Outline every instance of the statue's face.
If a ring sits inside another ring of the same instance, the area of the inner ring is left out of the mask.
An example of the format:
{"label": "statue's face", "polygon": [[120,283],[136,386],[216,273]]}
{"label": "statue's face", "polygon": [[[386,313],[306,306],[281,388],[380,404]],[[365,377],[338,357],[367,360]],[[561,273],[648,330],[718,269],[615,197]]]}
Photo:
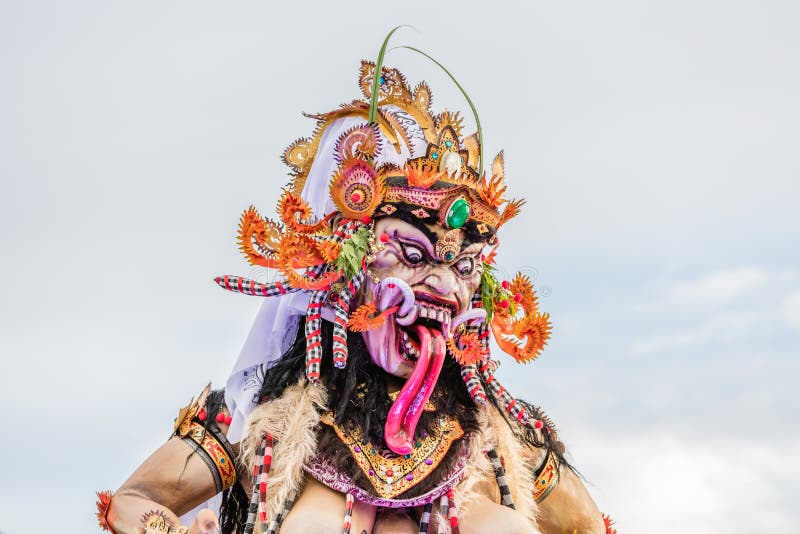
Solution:
{"label": "statue's face", "polygon": [[[417,317],[412,324],[403,326],[396,323],[394,315],[389,316],[382,327],[364,332],[363,336],[374,363],[393,375],[406,379],[414,369],[417,359],[419,347],[416,331],[417,325],[446,332],[453,317],[469,309],[472,296],[480,284],[482,265],[480,256],[485,243],[460,244],[463,231],[457,230],[458,237],[454,256],[448,261],[438,256],[436,250],[436,242],[448,232],[440,226],[426,226],[430,234],[402,220],[390,217],[377,220],[374,233],[378,237],[385,233],[389,238],[370,266],[371,279],[380,280],[393,277],[406,283],[413,292]],[[364,298],[366,302],[373,302],[380,309],[378,302],[387,300],[379,293],[390,290],[367,278]]]}

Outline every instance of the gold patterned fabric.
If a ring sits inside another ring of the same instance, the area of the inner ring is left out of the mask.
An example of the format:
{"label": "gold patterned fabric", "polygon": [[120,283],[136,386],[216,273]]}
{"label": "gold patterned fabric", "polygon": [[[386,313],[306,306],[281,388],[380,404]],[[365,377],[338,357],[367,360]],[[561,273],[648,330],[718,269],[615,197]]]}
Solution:
{"label": "gold patterned fabric", "polygon": [[193,422],[188,433],[184,438],[192,441],[198,445],[207,454],[215,469],[219,477],[219,482],[222,490],[234,485],[237,477],[234,463],[229,453],[217,440],[210,432],[197,422]]}
{"label": "gold patterned fabric", "polygon": [[550,451],[544,464],[534,483],[533,496],[537,503],[543,500],[557,485],[559,481],[559,463],[556,455]]}
{"label": "gold patterned fabric", "polygon": [[360,428],[345,428],[335,423],[335,415],[331,412],[325,412],[321,418],[322,422],[332,427],[341,441],[345,444],[360,469],[371,483],[376,494],[384,498],[394,498],[420,483],[432,473],[444,458],[453,443],[464,435],[463,430],[456,418],[442,416],[428,434],[418,440],[412,453],[402,456],[397,455],[382,446],[377,446],[364,439]]}

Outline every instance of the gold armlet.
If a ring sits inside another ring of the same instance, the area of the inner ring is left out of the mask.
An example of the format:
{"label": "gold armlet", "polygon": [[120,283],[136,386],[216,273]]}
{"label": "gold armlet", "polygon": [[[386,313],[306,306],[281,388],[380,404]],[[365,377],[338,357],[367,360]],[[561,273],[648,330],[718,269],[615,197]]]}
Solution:
{"label": "gold armlet", "polygon": [[182,439],[193,444],[196,451],[208,466],[214,478],[217,493],[234,485],[237,479],[235,465],[226,439],[215,431],[213,427],[205,428],[200,423],[192,422],[187,433]]}
{"label": "gold armlet", "polygon": [[217,493],[234,485],[236,481],[236,470],[230,445],[224,435],[218,431],[213,423],[208,423],[206,427],[198,422],[207,419],[206,406],[211,390],[211,384],[208,384],[196,399],[192,399],[188,405],[180,410],[178,416],[175,420],[174,429],[175,435],[188,442],[199,455],[209,468],[213,476]]}
{"label": "gold armlet", "polygon": [[559,470],[560,466],[557,455],[553,451],[548,451],[546,459],[542,466],[534,473],[536,477],[533,490],[533,496],[536,502],[540,502],[549,495],[549,493],[558,485],[560,474]]}

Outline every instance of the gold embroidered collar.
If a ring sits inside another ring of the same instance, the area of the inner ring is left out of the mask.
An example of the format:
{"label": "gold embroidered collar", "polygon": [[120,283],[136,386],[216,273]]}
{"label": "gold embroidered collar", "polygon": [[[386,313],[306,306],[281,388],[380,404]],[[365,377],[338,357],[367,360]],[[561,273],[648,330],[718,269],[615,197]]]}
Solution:
{"label": "gold embroidered collar", "polygon": [[415,443],[415,448],[410,454],[402,456],[395,454],[383,446],[376,446],[363,439],[361,428],[348,429],[336,424],[334,412],[325,412],[321,418],[322,422],[332,427],[341,441],[346,445],[357,465],[371,483],[376,494],[383,498],[393,498],[415,486],[430,475],[442,461],[453,442],[461,438],[464,434],[463,430],[456,418],[441,416],[433,426],[430,433],[424,436]]}

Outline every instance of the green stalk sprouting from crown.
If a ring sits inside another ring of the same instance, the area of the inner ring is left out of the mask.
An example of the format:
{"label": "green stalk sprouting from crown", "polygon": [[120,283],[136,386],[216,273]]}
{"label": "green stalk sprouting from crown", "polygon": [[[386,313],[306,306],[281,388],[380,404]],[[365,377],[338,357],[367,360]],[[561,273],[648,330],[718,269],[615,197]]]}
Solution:
{"label": "green stalk sprouting from crown", "polygon": [[380,79],[382,76],[382,71],[383,63],[386,51],[390,38],[396,31],[404,26],[403,24],[392,29],[385,38],[379,52],[375,65],[375,69],[373,75],[372,85],[370,98],[369,117],[369,123],[374,125],[376,118],[380,87]]}
{"label": "green stalk sprouting from crown", "polygon": [[428,58],[438,66],[446,73],[461,92],[465,98],[472,111],[476,124],[479,148],[479,163],[478,176],[482,178],[484,169],[483,162],[483,145],[482,128],[476,108],[471,99],[465,90],[453,75],[438,61],[428,54],[416,48],[409,46],[401,46],[400,48],[408,49],[418,53]]}
{"label": "green stalk sprouting from crown", "polygon": [[[385,38],[380,49],[375,65],[375,69],[373,75],[369,109],[369,123],[374,124],[376,119],[382,73],[383,63],[389,41],[394,33],[406,25],[400,25],[392,29]],[[401,46],[400,48],[408,49],[418,53],[424,56],[433,62],[445,72],[462,93],[471,109],[476,123],[479,149],[479,163],[478,176],[482,178],[484,169],[483,160],[483,140],[481,123],[475,106],[468,94],[453,75],[439,62],[428,54],[416,48],[409,46]]]}

